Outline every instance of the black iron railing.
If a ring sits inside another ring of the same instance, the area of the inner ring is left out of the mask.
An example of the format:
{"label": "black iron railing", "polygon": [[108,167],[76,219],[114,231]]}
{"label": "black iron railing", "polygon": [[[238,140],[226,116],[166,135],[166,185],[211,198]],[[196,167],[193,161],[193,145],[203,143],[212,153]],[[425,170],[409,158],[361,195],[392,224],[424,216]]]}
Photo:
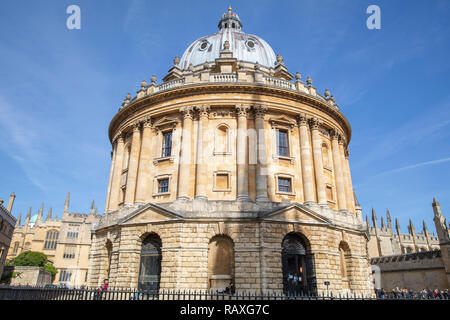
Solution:
{"label": "black iron railing", "polygon": [[233,294],[209,291],[179,290],[174,290],[144,291],[135,289],[123,288],[109,288],[105,291],[102,291],[97,288],[81,288],[77,289],[51,288],[31,286],[0,286],[0,300],[449,300],[448,295],[442,295],[438,297],[424,296],[419,293],[408,295],[386,295],[382,298],[373,295],[355,294],[342,294],[334,295],[331,291],[327,294],[287,293],[263,293],[265,294],[251,292],[237,291]]}

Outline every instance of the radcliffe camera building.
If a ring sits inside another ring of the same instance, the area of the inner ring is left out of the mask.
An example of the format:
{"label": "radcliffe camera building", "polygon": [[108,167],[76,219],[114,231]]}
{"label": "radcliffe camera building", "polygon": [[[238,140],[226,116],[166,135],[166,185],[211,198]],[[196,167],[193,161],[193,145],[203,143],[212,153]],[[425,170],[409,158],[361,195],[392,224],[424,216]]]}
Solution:
{"label": "radcliffe camera building", "polygon": [[325,281],[330,281],[329,289],[337,292],[373,293],[367,247],[367,229],[353,191],[350,171],[348,146],[351,136],[350,124],[328,90],[322,95],[317,92],[309,76],[304,83],[298,71],[294,76],[289,72],[280,54],[276,55],[271,46],[258,36],[245,33],[240,18],[230,8],[220,19],[217,33],[198,39],[187,48],[181,58],[175,57],[173,65],[161,83],[153,76],[149,85],[144,79],[136,96],[127,95],[121,107],[110,123],[109,136],[113,150],[105,213],[93,233],[88,284],[95,287],[108,277],[111,286],[150,289],[220,289],[233,282],[237,290],[270,291],[282,292],[297,278],[299,287],[308,292],[322,292],[326,290]]}

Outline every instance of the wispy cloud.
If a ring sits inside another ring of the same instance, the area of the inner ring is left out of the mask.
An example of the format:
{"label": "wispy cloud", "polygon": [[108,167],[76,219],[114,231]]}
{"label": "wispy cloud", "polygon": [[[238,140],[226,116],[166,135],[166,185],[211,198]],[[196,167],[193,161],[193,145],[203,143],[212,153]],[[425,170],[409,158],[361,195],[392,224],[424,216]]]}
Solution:
{"label": "wispy cloud", "polygon": [[418,163],[390,170],[379,173],[377,176],[385,175],[398,172],[404,171],[420,167],[427,166],[428,166],[441,163],[448,162],[450,161],[450,157],[448,158],[446,158],[435,160],[423,162]]}

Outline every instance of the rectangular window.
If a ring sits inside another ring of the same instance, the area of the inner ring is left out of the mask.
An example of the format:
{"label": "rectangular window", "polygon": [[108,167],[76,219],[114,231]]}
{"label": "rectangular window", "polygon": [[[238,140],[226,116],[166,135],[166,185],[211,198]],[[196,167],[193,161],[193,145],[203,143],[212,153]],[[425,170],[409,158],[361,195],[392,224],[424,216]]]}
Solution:
{"label": "rectangular window", "polygon": [[68,270],[60,270],[59,281],[62,282],[70,282],[72,273],[72,271]]}
{"label": "rectangular window", "polygon": [[78,238],[79,226],[80,225],[74,224],[69,224],[68,228],[67,237],[68,238],[72,239],[76,239]]}
{"label": "rectangular window", "polygon": [[289,156],[288,139],[288,132],[285,130],[279,130],[278,128],[277,133],[277,151],[278,155],[283,156]]}
{"label": "rectangular window", "polygon": [[75,257],[76,246],[70,245],[66,245],[65,248],[63,255],[63,258],[66,259],[74,259]]}
{"label": "rectangular window", "polygon": [[14,245],[13,254],[17,254],[18,249],[19,245],[19,242],[15,242]]}
{"label": "rectangular window", "polygon": [[169,191],[169,180],[167,177],[166,179],[162,179],[158,180],[158,193],[168,193]]}
{"label": "rectangular window", "polygon": [[162,155],[162,157],[167,157],[171,156],[172,144],[172,131],[167,132],[163,133]]}
{"label": "rectangular window", "polygon": [[291,192],[291,179],[289,178],[285,178],[279,177],[278,180],[278,191],[283,192]]}

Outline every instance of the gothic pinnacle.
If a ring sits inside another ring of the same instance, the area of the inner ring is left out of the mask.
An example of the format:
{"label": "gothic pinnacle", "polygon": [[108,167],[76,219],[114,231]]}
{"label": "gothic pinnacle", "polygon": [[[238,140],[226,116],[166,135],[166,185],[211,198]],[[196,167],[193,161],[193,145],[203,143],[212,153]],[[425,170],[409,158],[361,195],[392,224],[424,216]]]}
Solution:
{"label": "gothic pinnacle", "polygon": [[70,200],[70,192],[68,192],[67,195],[64,206],[64,213],[68,213],[69,204]]}

